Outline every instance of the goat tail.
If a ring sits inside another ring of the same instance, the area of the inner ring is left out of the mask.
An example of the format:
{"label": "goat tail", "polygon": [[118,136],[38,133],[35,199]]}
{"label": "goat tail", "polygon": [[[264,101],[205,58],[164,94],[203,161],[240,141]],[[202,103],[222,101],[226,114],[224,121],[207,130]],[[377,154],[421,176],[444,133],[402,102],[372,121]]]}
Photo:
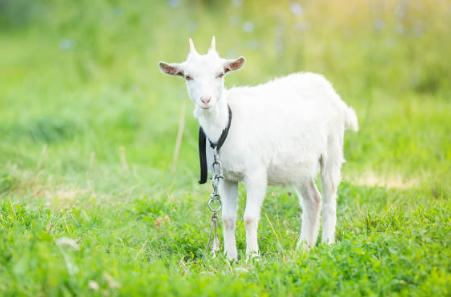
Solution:
{"label": "goat tail", "polygon": [[358,131],[359,127],[358,126],[358,121],[356,113],[354,109],[348,106],[345,106],[345,129],[354,131]]}

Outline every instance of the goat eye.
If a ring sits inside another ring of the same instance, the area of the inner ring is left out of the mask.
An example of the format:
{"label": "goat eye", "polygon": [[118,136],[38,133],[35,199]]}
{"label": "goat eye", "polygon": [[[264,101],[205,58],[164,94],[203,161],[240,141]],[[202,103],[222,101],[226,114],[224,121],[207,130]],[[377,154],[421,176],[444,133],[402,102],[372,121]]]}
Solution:
{"label": "goat eye", "polygon": [[216,77],[217,79],[218,77],[218,79],[223,77],[225,75],[222,73],[220,75],[219,73]]}
{"label": "goat eye", "polygon": [[190,81],[194,79],[190,76],[186,76],[185,79],[188,81]]}

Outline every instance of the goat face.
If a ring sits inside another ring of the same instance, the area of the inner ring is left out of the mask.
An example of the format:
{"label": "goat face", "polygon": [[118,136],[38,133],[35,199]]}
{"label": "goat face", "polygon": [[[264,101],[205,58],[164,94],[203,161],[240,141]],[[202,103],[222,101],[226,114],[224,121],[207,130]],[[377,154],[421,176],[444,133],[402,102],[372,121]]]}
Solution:
{"label": "goat face", "polygon": [[165,74],[179,76],[185,78],[189,96],[194,103],[197,110],[208,112],[213,109],[217,102],[221,100],[224,87],[224,77],[227,73],[241,69],[244,65],[245,61],[244,56],[237,59],[228,60],[220,58],[215,48],[215,39],[213,36],[211,47],[207,54],[201,55],[197,52],[191,39],[190,40],[190,52],[185,62],[179,63],[171,63],[159,62],[160,70]]}

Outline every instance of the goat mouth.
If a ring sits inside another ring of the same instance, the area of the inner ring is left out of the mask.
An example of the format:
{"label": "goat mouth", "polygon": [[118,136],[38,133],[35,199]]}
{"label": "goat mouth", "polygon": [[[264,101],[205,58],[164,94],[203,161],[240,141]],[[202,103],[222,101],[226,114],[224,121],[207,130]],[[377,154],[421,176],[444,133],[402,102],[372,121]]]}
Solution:
{"label": "goat mouth", "polygon": [[208,110],[212,108],[212,106],[207,106],[201,105],[200,107],[204,110]]}

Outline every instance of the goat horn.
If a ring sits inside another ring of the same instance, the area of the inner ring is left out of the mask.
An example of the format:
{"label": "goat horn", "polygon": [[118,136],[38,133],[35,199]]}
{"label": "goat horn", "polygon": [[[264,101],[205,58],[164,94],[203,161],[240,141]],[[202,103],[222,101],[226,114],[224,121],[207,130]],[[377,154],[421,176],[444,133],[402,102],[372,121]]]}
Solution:
{"label": "goat horn", "polygon": [[210,51],[216,51],[216,45],[215,36],[213,36],[212,39],[211,44]]}
{"label": "goat horn", "polygon": [[197,55],[197,51],[194,45],[192,38],[189,38],[190,48],[190,52],[192,53],[196,53]]}

